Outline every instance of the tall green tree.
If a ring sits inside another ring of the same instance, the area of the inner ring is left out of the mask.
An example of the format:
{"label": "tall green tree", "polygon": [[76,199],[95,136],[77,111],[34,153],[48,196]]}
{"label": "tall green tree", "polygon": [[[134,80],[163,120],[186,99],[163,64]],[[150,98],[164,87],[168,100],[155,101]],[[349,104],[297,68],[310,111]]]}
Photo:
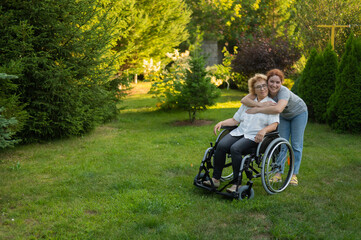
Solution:
{"label": "tall green tree", "polygon": [[4,72],[20,77],[12,82],[17,85],[17,93],[21,102],[26,105],[25,109],[30,116],[18,136],[26,142],[31,142],[82,134],[92,129],[95,125],[110,119],[115,116],[117,99],[115,95],[120,80],[115,77],[118,71],[119,54],[113,50],[117,39],[122,35],[122,31],[126,26],[121,15],[132,4],[132,0],[119,1],[111,0],[80,0],[75,2],[71,0],[50,1],[28,0],[11,1],[6,0],[1,2],[0,9],[0,66]]}
{"label": "tall green tree", "polygon": [[361,131],[361,104],[360,106],[361,98],[361,38],[355,38],[352,33],[346,43],[345,51],[341,59],[335,85],[335,90],[328,101],[327,108],[327,123],[333,128],[340,131],[346,131],[360,133]]}
{"label": "tall green tree", "polygon": [[318,55],[317,51],[314,47],[311,51],[310,56],[309,56],[304,69],[303,70],[298,80],[297,81],[297,94],[305,101],[309,108],[311,104],[312,98],[310,94],[308,86],[312,84],[312,79],[313,69],[314,63]]}
{"label": "tall green tree", "polygon": [[162,61],[166,63],[170,61],[166,56],[166,52],[173,52],[173,48],[177,47],[181,43],[187,39],[189,35],[187,31],[186,27],[190,20],[191,12],[183,0],[136,0],[124,10],[119,15],[126,14],[122,19],[126,26],[118,39],[114,49],[121,55],[120,70],[127,70],[134,73],[140,73],[143,60],[152,58],[155,62]]}
{"label": "tall green tree", "polygon": [[[293,34],[295,24],[290,20],[293,12],[289,10],[293,7],[294,0],[273,0],[269,1],[261,0],[201,0],[197,1],[187,0],[186,1],[192,11],[192,19],[189,25],[190,32],[194,40],[196,37],[196,29],[200,29],[204,34],[204,39],[209,40],[216,40],[222,42],[229,42],[231,48],[236,44],[240,36],[250,37],[256,32],[264,32],[269,37],[273,37],[288,36]],[[285,34],[286,29],[288,33]]]}
{"label": "tall green tree", "polygon": [[300,89],[298,92],[300,97],[305,101],[308,107],[309,115],[310,118],[318,122],[323,123],[326,121],[327,102],[334,91],[335,87],[336,76],[338,67],[338,61],[337,54],[332,49],[330,43],[327,48],[322,52],[317,52],[314,48],[304,70],[301,76]]}

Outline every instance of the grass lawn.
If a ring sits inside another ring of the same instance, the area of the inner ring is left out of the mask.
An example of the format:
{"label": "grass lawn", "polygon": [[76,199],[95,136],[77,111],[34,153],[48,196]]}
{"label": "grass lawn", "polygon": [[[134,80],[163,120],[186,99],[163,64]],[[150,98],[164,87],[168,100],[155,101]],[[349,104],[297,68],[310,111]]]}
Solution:
{"label": "grass lawn", "polygon": [[254,181],[255,199],[248,201],[231,200],[205,191],[192,185],[205,149],[216,139],[211,130],[216,122],[233,116],[240,104],[241,93],[233,90],[222,92],[222,96],[217,105],[199,114],[199,118],[213,121],[211,125],[196,126],[173,126],[174,121],[188,118],[187,112],[162,112],[155,109],[156,100],[143,92],[147,85],[138,83],[136,90],[122,104],[118,120],[99,127],[86,136],[40,144],[33,144],[9,149],[0,153],[0,239],[280,239],[361,239],[361,135],[336,134],[325,125],[308,123],[305,135],[304,153],[299,176],[299,187],[289,186],[282,194],[268,195],[263,188],[259,178]]}

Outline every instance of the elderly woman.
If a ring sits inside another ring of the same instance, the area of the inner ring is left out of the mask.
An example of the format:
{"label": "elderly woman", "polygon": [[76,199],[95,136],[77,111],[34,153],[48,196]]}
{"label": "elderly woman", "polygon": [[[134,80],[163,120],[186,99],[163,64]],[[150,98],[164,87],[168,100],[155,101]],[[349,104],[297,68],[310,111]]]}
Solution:
{"label": "elderly woman", "polygon": [[[216,124],[214,128],[215,135],[220,130],[222,126],[239,126],[222,138],[217,146],[214,157],[214,168],[212,180],[213,182],[213,186],[217,188],[220,186],[220,178],[225,164],[226,154],[231,152],[233,173],[233,185],[226,190],[229,192],[235,192],[237,187],[237,183],[240,171],[240,167],[242,158],[242,155],[248,154],[256,147],[258,143],[262,141],[266,133],[276,130],[279,122],[279,114],[266,114],[262,113],[256,114],[249,114],[245,112],[249,107],[242,105],[232,118],[227,119]],[[256,95],[255,102],[263,102],[274,101],[268,97],[267,77],[261,74],[257,74],[249,80],[248,85],[250,94]],[[203,181],[203,185],[212,186],[211,181]]]}

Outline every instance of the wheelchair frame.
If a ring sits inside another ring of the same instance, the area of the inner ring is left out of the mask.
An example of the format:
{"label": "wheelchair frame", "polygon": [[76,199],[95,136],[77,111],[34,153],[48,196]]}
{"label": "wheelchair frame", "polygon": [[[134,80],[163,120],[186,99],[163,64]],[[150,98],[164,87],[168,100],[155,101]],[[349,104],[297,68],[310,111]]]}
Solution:
{"label": "wheelchair frame", "polygon": [[[265,190],[269,194],[275,194],[284,191],[288,186],[293,174],[294,166],[294,154],[290,143],[285,139],[280,137],[277,131],[266,134],[262,142],[258,144],[257,148],[250,154],[243,156],[241,163],[240,172],[238,178],[236,191],[231,193],[223,191],[230,185],[233,184],[233,173],[221,177],[221,182],[228,182],[224,186],[220,186],[220,190],[215,188],[210,175],[210,169],[213,169],[212,160],[218,144],[223,137],[237,126],[232,127],[222,127],[223,131],[218,136],[214,145],[210,142],[211,145],[205,152],[197,175],[194,179],[194,185],[218,194],[242,200],[243,199],[252,199],[254,196],[253,183],[252,179],[261,177],[262,184]],[[282,151],[288,161],[287,175],[284,181],[280,182],[276,182],[270,181],[275,174],[282,171],[282,167],[285,163],[279,160],[279,156]],[[248,178],[247,185],[242,186],[243,171]],[[228,154],[224,168],[231,166],[231,162],[226,162],[232,157]],[[207,180],[210,180],[212,187],[207,186],[202,183]]]}

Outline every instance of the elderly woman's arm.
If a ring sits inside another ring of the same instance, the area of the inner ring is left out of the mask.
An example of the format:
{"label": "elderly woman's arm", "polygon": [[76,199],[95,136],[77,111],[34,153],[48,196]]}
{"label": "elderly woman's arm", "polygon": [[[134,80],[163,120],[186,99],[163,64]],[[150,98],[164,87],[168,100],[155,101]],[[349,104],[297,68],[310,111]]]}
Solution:
{"label": "elderly woman's arm", "polygon": [[224,126],[236,126],[240,123],[233,118],[228,118],[230,119],[227,119],[216,124],[214,128],[214,134],[217,135],[217,131],[220,131],[221,127]]}
{"label": "elderly woman's arm", "polygon": [[275,122],[266,127],[260,130],[255,137],[255,142],[259,143],[260,142],[262,141],[266,133],[268,133],[276,130],[278,125],[278,124],[279,123]]}

